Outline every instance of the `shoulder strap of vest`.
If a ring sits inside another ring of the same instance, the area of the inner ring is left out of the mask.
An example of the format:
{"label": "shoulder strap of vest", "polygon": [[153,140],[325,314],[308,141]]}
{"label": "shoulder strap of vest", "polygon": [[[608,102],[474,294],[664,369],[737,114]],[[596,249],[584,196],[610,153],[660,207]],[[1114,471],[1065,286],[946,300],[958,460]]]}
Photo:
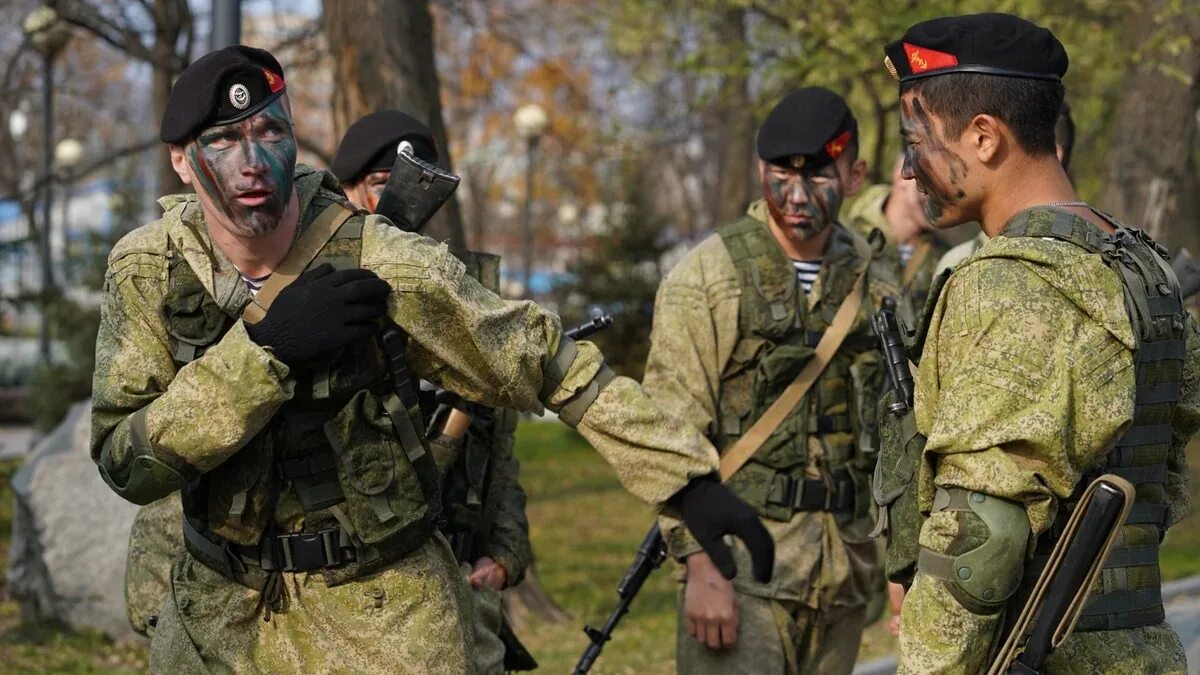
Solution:
{"label": "shoulder strap of vest", "polygon": [[255,297],[244,309],[242,319],[252,324],[262,320],[275,297],[302,273],[339,229],[355,212],[337,202],[332,202],[302,234],[290,251]]}
{"label": "shoulder strap of vest", "polygon": [[721,457],[719,471],[722,480],[727,480],[741,468],[758,450],[808,392],[829,363],[849,332],[860,310],[864,292],[864,284],[871,259],[869,255],[860,268],[852,289],[839,308],[829,328],[825,331],[817,345],[813,356],[793,381],[765,412]]}

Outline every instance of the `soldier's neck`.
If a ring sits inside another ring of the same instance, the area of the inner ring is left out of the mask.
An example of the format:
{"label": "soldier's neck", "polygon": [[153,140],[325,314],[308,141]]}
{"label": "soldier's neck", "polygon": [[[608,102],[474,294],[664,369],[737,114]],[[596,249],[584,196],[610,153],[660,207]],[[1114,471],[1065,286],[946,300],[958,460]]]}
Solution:
{"label": "soldier's neck", "polygon": [[775,225],[772,218],[770,229],[774,237],[788,258],[794,260],[817,260],[822,258],[827,248],[834,228],[830,225],[817,234],[807,239],[799,239],[787,236],[782,229]]}
{"label": "soldier's neck", "polygon": [[246,276],[256,278],[271,274],[286,256],[293,242],[299,222],[299,201],[294,189],[280,224],[272,232],[258,236],[242,236],[221,225],[221,221],[205,211],[206,223],[217,223],[208,225],[208,230],[213,242],[226,256],[239,272]]}
{"label": "soldier's neck", "polygon": [[[983,231],[990,237],[996,237],[1015,215],[1029,208],[1065,202],[1079,202],[1080,198],[1070,180],[1054,154],[1027,158],[1020,162],[1011,162],[999,172],[980,206],[980,221]],[[1086,207],[1056,207],[1069,211],[1093,223],[1105,231],[1112,231],[1111,225]]]}

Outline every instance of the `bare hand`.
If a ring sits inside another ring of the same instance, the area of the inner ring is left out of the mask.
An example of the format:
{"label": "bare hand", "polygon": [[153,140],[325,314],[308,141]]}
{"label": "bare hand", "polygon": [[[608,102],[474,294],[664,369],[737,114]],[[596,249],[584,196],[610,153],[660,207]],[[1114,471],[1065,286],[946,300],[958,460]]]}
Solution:
{"label": "bare hand", "polygon": [[894,636],[899,636],[900,630],[900,622],[902,605],[905,595],[905,591],[903,585],[890,582],[888,584],[888,595],[891,615],[887,625],[888,632]]}
{"label": "bare hand", "polygon": [[705,552],[691,554],[687,559],[687,572],[684,607],[688,634],[712,649],[729,649],[736,645],[739,621],[733,586],[731,582],[723,576]]}
{"label": "bare hand", "polygon": [[485,584],[498,592],[506,586],[508,580],[507,571],[502,564],[487,556],[483,556],[474,563],[472,572],[467,578],[472,587],[480,588]]}

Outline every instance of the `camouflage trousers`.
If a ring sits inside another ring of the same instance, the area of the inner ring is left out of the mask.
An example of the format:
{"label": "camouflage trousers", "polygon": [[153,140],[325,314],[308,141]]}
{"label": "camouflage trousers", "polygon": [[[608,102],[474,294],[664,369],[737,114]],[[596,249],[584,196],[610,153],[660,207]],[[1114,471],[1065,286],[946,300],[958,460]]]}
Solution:
{"label": "camouflage trousers", "polygon": [[718,650],[710,649],[687,633],[682,588],[679,595],[676,672],[682,674],[794,675],[798,674],[849,675],[853,669],[866,620],[867,607],[837,608],[831,612],[822,612],[798,602],[761,597],[740,592],[736,593],[739,622],[738,640],[733,648]]}
{"label": "camouflage trousers", "polygon": [[257,591],[233,582],[185,553],[173,565],[169,596],[160,609],[161,613],[151,641],[150,670],[157,673],[381,672],[423,674],[474,673],[473,652],[474,634],[469,623],[472,613],[467,587],[446,542],[437,535],[421,548],[380,572],[329,588],[318,574],[283,574],[288,599],[286,608],[264,621]]}
{"label": "camouflage trousers", "polygon": [[[472,656],[478,675],[493,675],[505,673],[504,666],[505,647],[499,636],[503,619],[500,593],[487,585],[477,588],[469,588],[469,593],[473,612],[474,644]],[[464,577],[470,573],[470,566],[464,563],[460,568]]]}

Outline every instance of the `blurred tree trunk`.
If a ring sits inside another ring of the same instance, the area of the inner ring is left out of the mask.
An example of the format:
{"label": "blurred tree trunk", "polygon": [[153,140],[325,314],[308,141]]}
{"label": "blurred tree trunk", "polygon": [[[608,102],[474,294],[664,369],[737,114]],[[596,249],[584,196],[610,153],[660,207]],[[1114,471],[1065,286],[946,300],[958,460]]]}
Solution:
{"label": "blurred tree trunk", "polygon": [[[179,38],[186,32],[190,33],[192,17],[187,3],[176,0],[154,0],[154,41],[151,48],[153,57],[152,100],[155,121],[161,120],[175,78],[187,64],[190,55],[184,52],[182,60],[175,55]],[[172,167],[168,150],[163,147],[156,150],[158,183],[158,192],[162,195],[188,191]]]}
{"label": "blurred tree trunk", "polygon": [[1132,226],[1139,227],[1172,250],[1185,245],[1195,254],[1200,252],[1200,183],[1196,176],[1197,109],[1200,102],[1200,46],[1193,37],[1200,33],[1200,19],[1194,9],[1185,8],[1160,23],[1156,21],[1168,0],[1159,0],[1136,10],[1130,18],[1127,45],[1166,44],[1172,47],[1150,49],[1129,67],[1112,122],[1113,137],[1101,206]]}
{"label": "blurred tree trunk", "polygon": [[[391,1],[387,0],[362,0],[353,3],[323,0],[323,26],[334,62],[334,92],[332,107],[335,134],[340,138],[354,121],[369,113],[386,109],[399,109],[427,123],[435,134],[442,167],[453,169],[442,114],[433,40],[433,23],[428,0]],[[424,233],[435,239],[448,240],[452,249],[461,250],[467,248],[458,199],[451,199],[426,227]]]}
{"label": "blurred tree trunk", "polygon": [[718,226],[740,218],[757,193],[754,187],[757,183],[755,141],[756,123],[753,104],[749,94],[750,50],[745,38],[746,9],[737,8],[722,12],[715,26],[718,42],[724,52],[740,60],[733,65],[735,70],[726,77],[715,120],[723,141],[719,148],[718,167],[718,201],[714,210],[714,224]]}

